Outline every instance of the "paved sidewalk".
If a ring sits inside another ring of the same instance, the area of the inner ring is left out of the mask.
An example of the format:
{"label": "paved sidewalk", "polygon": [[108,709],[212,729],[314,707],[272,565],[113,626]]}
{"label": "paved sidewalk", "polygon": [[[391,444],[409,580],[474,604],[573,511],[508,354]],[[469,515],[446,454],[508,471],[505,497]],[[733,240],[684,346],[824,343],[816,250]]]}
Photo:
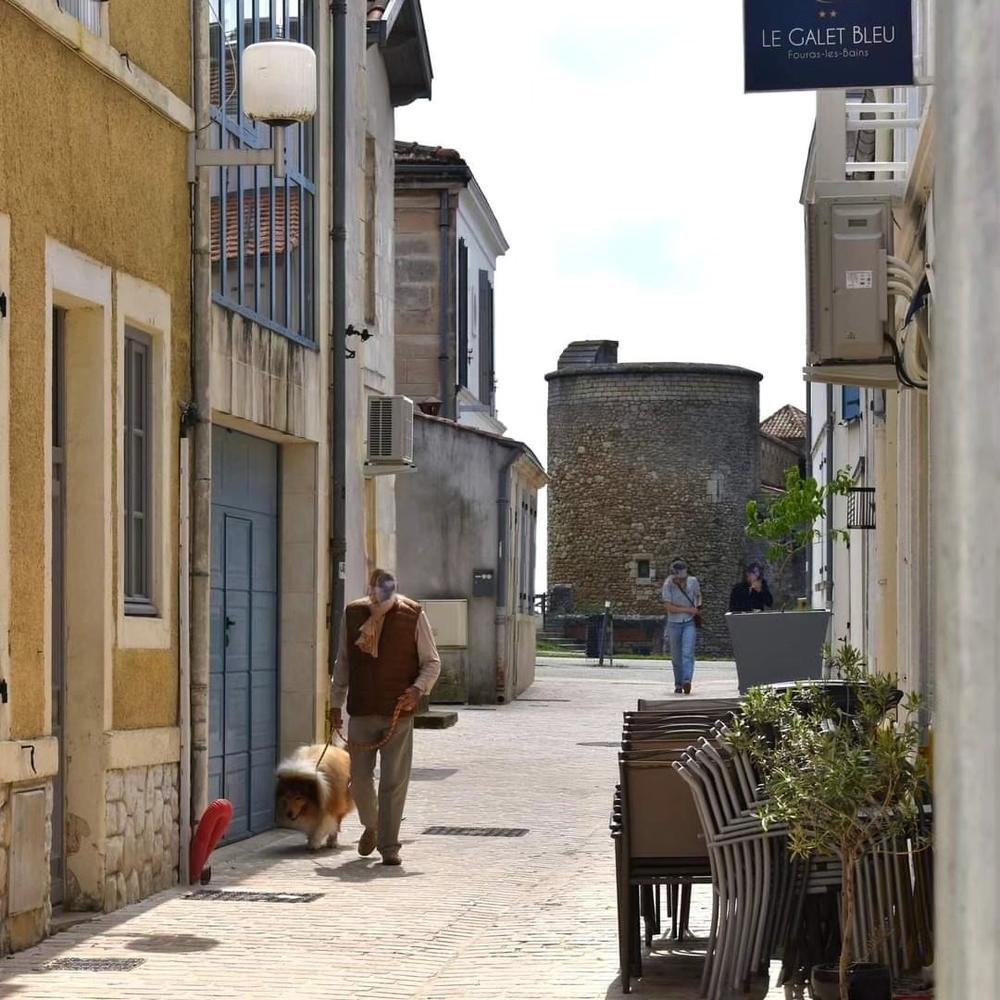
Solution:
{"label": "paved sidewalk", "polygon": [[[538,679],[525,698],[511,706],[461,709],[458,726],[442,732],[416,731],[415,772],[403,832],[403,868],[388,870],[354,851],[359,829],[355,815],[347,820],[340,850],[309,854],[300,835],[276,831],[215,857],[211,889],[320,894],[310,903],[193,899],[180,888],[71,929],[0,964],[0,997],[26,998],[337,998],[341,1000],[520,998],[524,1000],[601,1000],[621,996],[618,984],[613,855],[607,826],[616,769],[614,742],[620,730],[620,713],[642,697],[667,697],[669,666],[647,662],[611,671],[564,662],[539,668]],[[646,959],[647,978],[634,986],[633,996],[695,1000],[701,965],[699,941],[674,953]],[[733,694],[736,676],[731,664],[699,664],[695,694]],[[48,963],[64,959],[141,959],[130,971],[46,970]],[[423,833],[430,826],[527,828],[522,837],[435,836]],[[707,893],[695,899],[694,930],[706,927]],[[763,987],[751,996],[785,997]]]}

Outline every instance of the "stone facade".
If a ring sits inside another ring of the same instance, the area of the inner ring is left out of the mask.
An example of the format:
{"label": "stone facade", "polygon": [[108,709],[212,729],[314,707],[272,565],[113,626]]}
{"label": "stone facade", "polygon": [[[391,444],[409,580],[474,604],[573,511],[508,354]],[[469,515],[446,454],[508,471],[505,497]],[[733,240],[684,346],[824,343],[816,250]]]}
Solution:
{"label": "stone facade", "polygon": [[548,583],[573,585],[576,612],[600,611],[608,599],[617,614],[662,615],[661,586],[674,556],[684,557],[701,583],[705,602],[705,628],[698,643],[701,655],[730,655],[731,648],[724,618],[730,590],[749,551],[744,533],[745,505],[760,489],[759,374],[735,367],[683,364],[609,364],[614,342],[597,342],[592,353],[596,363],[589,363],[579,344],[569,347],[557,371],[548,375],[549,550]]}
{"label": "stone facade", "polygon": [[109,912],[174,885],[178,880],[179,840],[178,817],[178,765],[174,763],[109,771],[106,776],[105,791],[107,826],[105,894],[104,909]]}

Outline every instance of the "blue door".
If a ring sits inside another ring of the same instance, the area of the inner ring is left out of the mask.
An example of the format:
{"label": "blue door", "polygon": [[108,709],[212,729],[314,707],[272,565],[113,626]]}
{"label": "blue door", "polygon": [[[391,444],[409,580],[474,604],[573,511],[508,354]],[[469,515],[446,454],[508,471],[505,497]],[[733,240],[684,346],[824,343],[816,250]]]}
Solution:
{"label": "blue door", "polygon": [[278,449],[274,444],[216,426],[213,437],[212,570],[209,785],[209,800],[223,796],[231,802],[235,811],[226,839],[232,841],[273,827],[273,772],[276,765],[278,738],[277,547],[278,489]]}

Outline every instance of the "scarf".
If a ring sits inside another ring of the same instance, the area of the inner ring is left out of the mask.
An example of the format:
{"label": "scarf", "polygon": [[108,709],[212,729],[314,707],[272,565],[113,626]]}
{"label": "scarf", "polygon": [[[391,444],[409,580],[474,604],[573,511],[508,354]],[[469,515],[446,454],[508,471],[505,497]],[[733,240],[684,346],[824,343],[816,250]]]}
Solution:
{"label": "scarf", "polygon": [[370,608],[370,617],[361,625],[356,645],[362,652],[374,658],[378,658],[379,643],[386,614],[395,606],[396,600],[395,593],[388,600],[378,603],[372,602]]}

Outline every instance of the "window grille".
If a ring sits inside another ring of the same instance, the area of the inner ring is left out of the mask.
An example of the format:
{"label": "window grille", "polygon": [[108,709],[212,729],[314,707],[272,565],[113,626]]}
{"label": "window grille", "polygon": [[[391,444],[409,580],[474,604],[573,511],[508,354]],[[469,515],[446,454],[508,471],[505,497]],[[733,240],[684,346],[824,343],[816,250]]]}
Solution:
{"label": "window grille", "polygon": [[101,3],[97,0],[58,0],[58,5],[62,11],[74,17],[89,30],[99,37],[102,33],[101,12]]}
{"label": "window grille", "polygon": [[855,487],[848,493],[848,506],[847,525],[848,529],[872,530],[876,528],[876,508],[875,487]]}
{"label": "window grille", "polygon": [[[211,170],[211,252],[214,299],[224,306],[294,340],[311,343],[315,340],[314,292],[315,272],[315,238],[314,127],[312,122],[285,128],[286,177],[276,179],[270,166],[216,167]],[[314,45],[314,0],[227,0],[210,6],[210,31],[212,144],[219,149],[268,148],[271,142],[270,126],[252,121],[244,114],[239,84],[241,62],[246,45],[281,38]]]}
{"label": "window grille", "polygon": [[124,527],[124,594],[126,614],[155,615],[152,590],[152,492],[151,485],[153,437],[151,423],[152,344],[148,336],[132,329],[126,329],[123,372],[124,388],[123,422],[124,426],[124,481],[123,485]]}

